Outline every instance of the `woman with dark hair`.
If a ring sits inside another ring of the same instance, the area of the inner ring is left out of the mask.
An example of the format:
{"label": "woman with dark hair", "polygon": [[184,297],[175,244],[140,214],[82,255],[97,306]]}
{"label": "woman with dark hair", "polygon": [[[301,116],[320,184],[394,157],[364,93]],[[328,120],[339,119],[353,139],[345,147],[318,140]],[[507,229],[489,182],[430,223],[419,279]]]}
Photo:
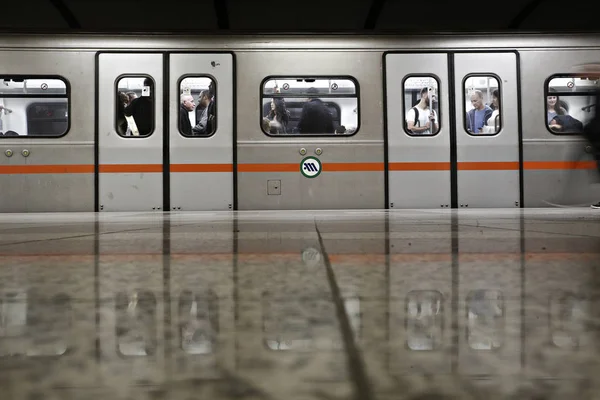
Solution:
{"label": "woman with dark hair", "polygon": [[482,132],[490,134],[498,133],[500,129],[500,98],[499,91],[500,90],[496,89],[492,91],[492,101],[490,107],[493,111],[489,119],[486,121],[486,125],[483,126]]}
{"label": "woman with dark hair", "polygon": [[[547,98],[547,122],[550,126],[551,121],[558,115],[567,115],[567,110],[561,106],[561,102],[560,101],[559,96],[553,95],[555,96],[549,95]],[[555,92],[555,89],[549,87],[549,92]]]}
{"label": "woman with dark hair", "polygon": [[270,133],[279,134],[283,134],[287,133],[287,127],[290,117],[289,112],[286,107],[283,99],[277,98],[273,98],[271,102],[271,110],[267,117],[270,122]]}

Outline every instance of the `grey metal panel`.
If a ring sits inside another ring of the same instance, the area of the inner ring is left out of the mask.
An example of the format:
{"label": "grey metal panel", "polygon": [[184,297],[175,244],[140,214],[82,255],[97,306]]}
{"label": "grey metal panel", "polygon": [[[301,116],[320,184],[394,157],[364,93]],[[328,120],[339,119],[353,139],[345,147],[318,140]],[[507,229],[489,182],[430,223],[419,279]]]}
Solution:
{"label": "grey metal panel", "polygon": [[52,35],[30,34],[1,34],[2,47],[15,49],[32,48],[77,49],[125,49],[137,50],[144,49],[235,50],[333,49],[358,49],[383,51],[387,50],[406,49],[422,50],[427,49],[467,49],[536,48],[572,48],[588,46],[598,46],[599,34],[543,34],[519,32],[519,35],[504,32],[500,33],[479,34],[475,37],[471,34],[402,35],[388,34],[366,35],[362,32],[352,35],[343,34],[333,35],[288,34],[216,35],[146,34],[142,35],[118,34],[60,34]]}
{"label": "grey metal panel", "polygon": [[[295,51],[280,53],[270,52],[258,53],[244,52],[236,53],[238,68],[244,74],[237,82],[238,166],[243,171],[243,163],[280,164],[298,163],[298,172],[238,172],[238,200],[240,209],[299,209],[382,208],[384,200],[384,171],[327,172],[327,163],[383,163],[383,136],[381,98],[381,55],[376,53],[322,52]],[[260,99],[261,81],[269,75],[291,76],[300,75],[331,76],[350,75],[358,81],[360,90],[359,109],[360,127],[356,135],[348,137],[269,137],[262,132],[260,125],[261,107]],[[298,151],[304,147],[308,155],[315,156],[316,147],[322,149],[323,172],[317,177],[312,179],[304,178],[300,172],[300,163],[304,157]],[[281,180],[281,196],[267,195],[267,180]]]}
{"label": "grey metal panel", "polygon": [[[99,167],[101,171],[103,165],[135,164],[163,166],[163,76],[163,54],[111,54],[99,55],[99,122]],[[123,74],[149,74],[155,82],[154,91],[154,131],[149,137],[125,138],[118,135],[115,130],[116,95],[115,90],[117,78]],[[158,207],[162,208],[163,191],[162,172],[126,173],[101,173],[99,175],[99,193],[101,210],[106,211],[142,210],[150,211]]]}
{"label": "grey metal panel", "polygon": [[[388,129],[388,160],[390,164],[389,183],[389,195],[390,207],[397,208],[436,208],[450,206],[451,189],[450,170],[428,171],[394,171],[393,163],[416,163],[423,162],[450,163],[450,149],[448,95],[448,76],[447,54],[386,54],[386,86]],[[410,136],[404,131],[405,112],[413,106],[405,103],[402,81],[409,74],[421,76],[433,75],[438,77],[440,86],[439,90],[440,100],[440,129],[436,136]]]}
{"label": "grey metal panel", "polygon": [[[461,170],[462,163],[471,162],[493,162],[514,163],[519,161],[519,144],[517,98],[517,59],[514,53],[469,53],[455,55],[455,89],[457,104],[456,114],[457,122],[458,199],[459,206],[478,207],[519,207],[519,170],[510,169],[496,170],[481,170],[484,166],[479,167],[475,170]],[[466,76],[473,73],[494,74],[500,78],[500,92],[501,100],[500,109],[502,124],[500,132],[494,136],[483,136],[469,135],[466,130],[465,121],[465,99],[463,81]]]}
{"label": "grey metal panel", "polygon": [[[71,86],[70,97],[70,128],[67,134],[60,138],[13,138],[5,140],[0,139],[0,165],[56,165],[73,164],[86,165],[91,169],[94,163],[93,141],[94,137],[93,124],[94,111],[92,106],[94,95],[93,83],[94,63],[94,54],[90,52],[40,51],[13,51],[5,50],[0,52],[0,65],[2,74],[37,75],[59,75],[66,79]],[[83,174],[0,174],[0,180],[3,190],[0,196],[0,212],[44,212],[93,211],[94,203],[93,195],[94,185],[93,172]],[[3,153],[9,149],[15,154],[9,158]],[[29,157],[22,157],[21,152],[26,149],[30,152]]]}
{"label": "grey metal panel", "polygon": [[233,188],[232,179],[232,173],[223,172],[201,173],[171,173],[170,183],[171,191],[171,210],[202,211],[207,211],[230,210],[233,206],[233,199],[232,192]]}
{"label": "grey metal panel", "polygon": [[[596,169],[535,169],[525,163],[524,177],[525,199],[525,207],[547,207],[556,205],[575,206],[585,206],[597,202],[600,198],[600,176]],[[586,142],[568,137],[559,137],[551,139],[535,139],[524,142],[523,149],[526,161],[570,161],[591,162],[595,161],[592,155],[585,152]]]}
{"label": "grey metal panel", "polygon": [[[179,95],[170,98],[170,164],[233,164],[233,58],[231,54],[171,54],[170,59],[170,81],[171,93]],[[170,188],[172,209],[193,211],[210,210],[229,210],[233,204],[233,172],[213,172],[191,173],[171,172]],[[216,81],[216,123],[217,129],[213,136],[206,138],[191,138],[182,136],[179,132],[178,117],[180,100],[177,82],[184,74],[211,75]]]}
{"label": "grey metal panel", "polygon": [[572,72],[572,68],[577,65],[597,62],[600,56],[600,50],[560,50],[525,51],[521,53],[522,113],[524,142],[523,147],[523,157],[526,166],[524,170],[524,185],[525,207],[547,207],[552,204],[571,205],[586,205],[600,200],[600,189],[598,173],[594,170],[566,170],[548,169],[542,170],[527,166],[527,162],[536,161],[594,161],[590,154],[585,154],[586,140],[579,136],[563,135],[555,135],[549,132],[546,126],[545,110],[544,85],[547,78],[554,74]]}

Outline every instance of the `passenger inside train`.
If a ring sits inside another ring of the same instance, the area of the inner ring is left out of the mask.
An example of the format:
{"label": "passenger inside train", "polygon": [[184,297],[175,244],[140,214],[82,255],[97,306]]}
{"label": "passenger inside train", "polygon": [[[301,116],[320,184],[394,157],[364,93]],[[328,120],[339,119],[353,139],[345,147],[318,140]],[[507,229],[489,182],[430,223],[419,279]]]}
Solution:
{"label": "passenger inside train", "polygon": [[216,100],[215,85],[212,79],[207,77],[187,77],[181,80],[180,85],[179,129],[181,134],[188,137],[197,136],[208,137],[215,133],[216,127]]}
{"label": "passenger inside train", "polygon": [[465,109],[467,110],[465,118],[465,126],[468,133],[476,135],[494,135],[499,133],[501,129],[501,121],[500,104],[501,100],[498,80],[495,76],[475,75],[471,75],[465,81]]}
{"label": "passenger inside train", "polygon": [[350,135],[356,132],[358,125],[358,117],[357,108],[358,104],[357,85],[352,79],[314,78],[280,78],[266,80],[263,85],[262,96],[262,111],[261,126],[264,132],[270,135],[301,134],[326,135]]}
{"label": "passenger inside train", "polygon": [[408,77],[404,83],[404,100],[407,107],[405,111],[405,130],[408,134],[415,135],[434,135],[438,133],[439,129],[439,106],[437,102],[439,85],[436,79],[432,77]]}

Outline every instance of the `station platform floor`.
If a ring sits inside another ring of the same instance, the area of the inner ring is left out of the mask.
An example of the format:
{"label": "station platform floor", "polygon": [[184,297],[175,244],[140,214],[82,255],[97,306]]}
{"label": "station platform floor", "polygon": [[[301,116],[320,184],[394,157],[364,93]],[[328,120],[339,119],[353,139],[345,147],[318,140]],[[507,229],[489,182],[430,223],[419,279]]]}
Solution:
{"label": "station platform floor", "polygon": [[600,209],[569,209],[334,211],[16,214],[0,214],[0,396],[1,400],[66,399],[295,399],[600,399]]}

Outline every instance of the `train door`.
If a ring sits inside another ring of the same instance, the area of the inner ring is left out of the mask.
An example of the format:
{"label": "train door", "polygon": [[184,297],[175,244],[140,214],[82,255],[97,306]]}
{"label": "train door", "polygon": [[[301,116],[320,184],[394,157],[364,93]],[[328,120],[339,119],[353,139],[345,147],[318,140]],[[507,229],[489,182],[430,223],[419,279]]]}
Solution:
{"label": "train door", "polygon": [[[436,54],[387,54],[385,57],[388,151],[388,188],[390,208],[431,208],[450,207],[451,200],[450,149],[450,135],[448,91],[448,55],[440,53]],[[430,123],[430,114],[433,119]]]}
{"label": "train door", "polygon": [[456,53],[454,57],[456,114],[457,172],[458,207],[492,207],[507,208],[520,206],[520,184],[518,103],[517,60],[516,52],[505,53]]}
{"label": "train door", "polygon": [[[100,53],[98,57],[98,114],[98,197],[99,211],[141,211],[162,210],[163,202],[163,54],[150,54]],[[131,104],[128,108],[131,112],[124,112],[125,104]]]}
{"label": "train door", "polygon": [[204,211],[209,210],[229,210],[233,208],[233,54],[170,54],[169,83],[173,97],[170,101],[169,143],[170,155],[170,210]]}

